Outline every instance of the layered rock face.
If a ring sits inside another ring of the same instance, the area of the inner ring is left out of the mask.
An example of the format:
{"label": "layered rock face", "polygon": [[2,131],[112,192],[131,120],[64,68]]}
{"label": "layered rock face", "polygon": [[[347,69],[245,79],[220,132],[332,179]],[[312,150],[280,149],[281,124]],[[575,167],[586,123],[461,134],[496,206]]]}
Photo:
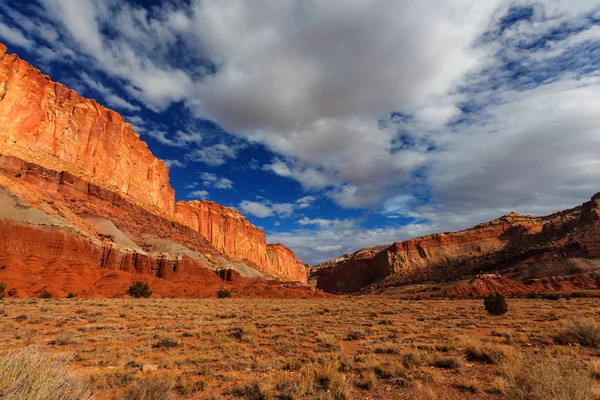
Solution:
{"label": "layered rock face", "polygon": [[307,271],[303,264],[296,259],[292,251],[281,244],[267,245],[264,232],[256,227],[237,211],[210,201],[191,201],[189,202],[178,202],[175,207],[175,211],[177,220],[196,231],[208,239],[211,244],[219,251],[226,255],[236,259],[247,261],[260,271],[280,279],[307,283]]}
{"label": "layered rock face", "polygon": [[176,219],[202,235],[219,251],[231,257],[242,260],[246,260],[266,268],[268,264],[266,248],[266,239],[264,233],[249,222],[237,211],[210,201],[191,201],[189,202],[178,202],[175,206]]}
{"label": "layered rock face", "polygon": [[289,276],[292,280],[304,283],[308,283],[308,275],[307,270],[303,263],[296,258],[293,251],[281,244],[269,244],[267,247],[267,252],[270,270],[280,276]]}
{"label": "layered rock face", "polygon": [[597,220],[600,213],[599,196],[595,195],[590,202],[579,207],[543,217],[523,216],[512,213],[490,222],[459,232],[438,234],[359,251],[322,264],[313,269],[312,274],[318,288],[336,293],[357,291],[366,288],[373,290],[416,283],[457,281],[484,272],[501,271],[503,275],[513,280],[520,281],[592,272],[600,267],[600,225]]}
{"label": "layered rock face", "polygon": [[47,168],[68,171],[108,189],[113,189],[130,197],[134,201],[166,214],[172,214],[174,207],[174,192],[169,183],[168,168],[149,151],[146,145],[119,114],[100,105],[55,82],[15,55],[7,55],[4,47],[0,54],[0,145],[3,154],[11,155]]}
{"label": "layered rock face", "polygon": [[[105,246],[97,241],[109,238],[112,257],[116,257],[114,250],[140,262],[146,256],[173,259],[189,256],[206,268],[216,270],[235,266],[239,272],[248,276],[257,276],[306,283],[306,271],[299,268],[300,263],[288,249],[270,262],[264,232],[255,227],[236,211],[210,202],[174,202],[175,193],[170,184],[168,170],[163,161],[155,158],[146,145],[119,114],[100,105],[55,82],[16,56],[6,54],[6,47],[0,44],[0,187],[9,188],[12,194],[47,213],[60,215],[74,225],[92,246]],[[99,262],[97,256],[90,256],[94,263],[128,272],[147,273],[161,270],[157,262],[152,268],[130,267],[130,262]],[[96,249],[94,254],[104,254],[104,250]]]}

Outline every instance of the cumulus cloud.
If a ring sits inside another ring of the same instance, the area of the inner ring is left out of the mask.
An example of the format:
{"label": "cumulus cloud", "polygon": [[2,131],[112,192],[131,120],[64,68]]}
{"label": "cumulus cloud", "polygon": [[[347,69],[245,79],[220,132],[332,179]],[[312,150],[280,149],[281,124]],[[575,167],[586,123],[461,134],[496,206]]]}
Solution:
{"label": "cumulus cloud", "polygon": [[206,172],[200,173],[200,177],[202,180],[204,186],[210,186],[219,189],[233,189],[233,182],[227,178],[223,178],[219,177],[215,174]]}
{"label": "cumulus cloud", "polygon": [[293,216],[297,210],[309,208],[316,199],[314,196],[305,196],[292,203],[276,203],[262,198],[261,201],[251,201],[245,200],[240,203],[239,208],[242,212],[261,218],[265,218],[275,216],[282,218],[289,218]]}
{"label": "cumulus cloud", "polygon": [[13,28],[0,21],[0,37],[5,40],[10,44],[12,44],[28,49],[34,48],[35,44],[32,40],[26,38],[20,30]]}
{"label": "cumulus cloud", "polygon": [[193,199],[207,199],[209,195],[209,192],[205,190],[199,190],[191,192],[188,196],[188,198]]}
{"label": "cumulus cloud", "polygon": [[164,145],[183,148],[193,144],[198,145],[202,142],[203,138],[202,134],[195,132],[190,132],[178,131],[173,135],[163,130],[148,130],[142,127],[141,131],[145,134],[153,138],[159,142]]}
{"label": "cumulus cloud", "polygon": [[115,94],[114,91],[108,88],[94,79],[84,71],[81,75],[81,79],[85,84],[88,87],[98,92],[103,95],[104,99],[108,105],[116,108],[128,111],[139,111],[141,108],[138,106],[134,105],[122,98]]}
{"label": "cumulus cloud", "polygon": [[266,218],[274,215],[273,209],[268,205],[258,202],[244,200],[239,204],[239,208],[243,213],[248,214],[255,216],[259,218]]}
{"label": "cumulus cloud", "polygon": [[229,160],[236,158],[238,153],[242,146],[236,145],[230,145],[222,143],[218,143],[211,146],[204,147],[187,153],[186,158],[188,161],[201,162],[214,167],[223,165]]}
{"label": "cumulus cloud", "polygon": [[173,168],[177,167],[178,168],[182,168],[186,165],[180,161],[176,160],[166,159],[164,161],[165,165],[169,168]]}

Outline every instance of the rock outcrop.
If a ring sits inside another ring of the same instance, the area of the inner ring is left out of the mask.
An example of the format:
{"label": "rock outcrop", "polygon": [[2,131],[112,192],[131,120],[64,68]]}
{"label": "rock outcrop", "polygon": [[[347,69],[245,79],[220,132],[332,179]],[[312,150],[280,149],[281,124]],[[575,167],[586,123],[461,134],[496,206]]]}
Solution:
{"label": "rock outcrop", "polygon": [[93,100],[81,97],[78,93],[54,81],[15,55],[6,55],[4,50],[0,55],[0,146],[2,154],[14,156],[50,169],[65,171],[110,190],[114,190],[129,197],[135,202],[165,214],[173,214],[175,192],[169,184],[169,171],[162,160],[155,158],[130,125],[116,112],[103,107]]}
{"label": "rock outcrop", "polygon": [[253,225],[242,215],[235,210],[215,203],[211,201],[193,201],[185,202],[181,201],[175,205],[176,219],[202,235],[220,252],[234,258],[241,260],[248,260],[260,266],[268,267],[266,248],[266,238],[264,232]]}
{"label": "rock outcrop", "polygon": [[220,252],[230,257],[248,262],[261,272],[275,277],[282,280],[288,280],[306,283],[308,279],[306,268],[294,255],[292,251],[281,244],[267,245],[265,236],[263,231],[257,228],[236,210],[217,204],[211,201],[193,201],[185,202],[177,202],[175,207],[176,219],[180,222],[201,234]]}
{"label": "rock outcrop", "polygon": [[267,247],[267,252],[270,271],[280,276],[289,276],[295,281],[306,283],[308,282],[308,275],[307,270],[303,263],[296,258],[293,251],[281,244],[269,244]]}
{"label": "rock outcrop", "polygon": [[[15,55],[6,54],[6,47],[0,43],[0,188],[8,189],[11,194],[49,215],[57,215],[75,228],[69,232],[90,245],[92,250],[83,249],[82,264],[136,274],[152,274],[156,277],[177,276],[165,272],[170,268],[181,272],[180,260],[188,258],[199,267],[214,271],[232,268],[246,277],[264,276],[269,279],[306,283],[306,272],[299,268],[300,263],[288,249],[271,262],[264,233],[250,223],[235,210],[209,202],[174,202],[175,194],[169,182],[169,171],[162,160],[155,158],[147,146],[119,114],[55,82]],[[21,249],[29,248],[20,242],[24,238],[8,237],[4,243],[4,256],[11,259],[17,258],[9,242]],[[22,224],[31,229],[29,221],[13,221],[8,224],[14,234]],[[176,262],[167,268],[164,260]],[[19,257],[28,258],[27,254],[19,252]],[[185,271],[196,270],[188,266]]]}
{"label": "rock outcrop", "polygon": [[[471,278],[478,274],[502,272],[502,277],[519,282],[527,282],[550,277],[560,277],[591,273],[600,267],[600,224],[597,219],[600,214],[600,195],[595,195],[591,201],[573,209],[554,213],[546,217],[524,216],[515,213],[511,213],[493,221],[460,232],[436,234],[383,246],[361,250],[314,267],[311,274],[317,288],[334,293],[377,290],[411,284],[430,282],[448,282]],[[500,281],[487,278],[479,281],[491,282],[491,288]],[[582,279],[585,284],[589,286],[590,279]],[[527,288],[516,284],[514,288]],[[462,293],[468,292],[464,287]]]}

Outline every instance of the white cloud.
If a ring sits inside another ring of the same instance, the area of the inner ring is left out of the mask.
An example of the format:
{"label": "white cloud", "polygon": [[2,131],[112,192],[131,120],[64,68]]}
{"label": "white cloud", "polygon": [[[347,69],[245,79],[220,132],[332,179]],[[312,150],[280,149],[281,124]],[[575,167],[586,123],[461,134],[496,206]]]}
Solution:
{"label": "white cloud", "polygon": [[202,199],[207,199],[209,195],[209,192],[205,190],[199,190],[191,192],[188,196],[189,198]]}
{"label": "white cloud", "polygon": [[219,178],[216,174],[205,172],[202,173],[200,173],[200,177],[203,181],[203,185],[206,186],[213,187],[219,189],[233,189],[233,182],[226,178]]}
{"label": "white cloud", "polygon": [[202,162],[210,166],[220,166],[224,164],[229,160],[236,158],[241,146],[237,145],[228,145],[223,143],[220,143],[194,150],[185,155],[187,160],[197,162]]}
{"label": "white cloud", "polygon": [[240,203],[239,207],[243,214],[249,214],[255,216],[259,218],[266,218],[274,215],[274,212],[272,208],[264,204],[257,202],[244,200]]}
{"label": "white cloud", "polygon": [[226,178],[222,178],[215,182],[214,187],[218,189],[232,189],[233,187],[233,182],[230,180]]}
{"label": "white cloud", "polygon": [[81,75],[81,79],[86,85],[88,87],[102,94],[106,103],[110,106],[124,110],[129,111],[139,111],[141,108],[132,104],[115,94],[114,91],[106,87],[91,77],[87,73],[83,72]]}
{"label": "white cloud", "polygon": [[296,202],[290,203],[275,203],[259,196],[256,197],[261,201],[259,202],[246,200],[241,202],[239,206],[240,210],[244,213],[250,214],[260,218],[275,216],[282,218],[289,218],[293,216],[297,210],[308,208],[315,199],[313,196],[306,196],[297,200]]}
{"label": "white cloud", "polygon": [[172,168],[182,168],[186,165],[180,161],[176,160],[164,159],[166,160],[163,160],[166,166],[171,169]]}
{"label": "white cloud", "polygon": [[302,209],[310,208],[316,199],[316,197],[310,195],[301,198],[296,201],[297,207],[297,208]]}
{"label": "white cloud", "polygon": [[143,129],[142,132],[147,135],[153,138],[159,142],[163,144],[168,146],[184,148],[189,146],[193,144],[198,145],[202,142],[203,138],[202,134],[195,132],[191,132],[177,131],[174,135],[170,135],[169,133],[162,130],[151,130]]}
{"label": "white cloud", "polygon": [[0,38],[5,41],[11,44],[16,45],[27,49],[31,49],[36,45],[33,41],[25,37],[21,31],[15,28],[10,27],[2,22],[0,22]]}

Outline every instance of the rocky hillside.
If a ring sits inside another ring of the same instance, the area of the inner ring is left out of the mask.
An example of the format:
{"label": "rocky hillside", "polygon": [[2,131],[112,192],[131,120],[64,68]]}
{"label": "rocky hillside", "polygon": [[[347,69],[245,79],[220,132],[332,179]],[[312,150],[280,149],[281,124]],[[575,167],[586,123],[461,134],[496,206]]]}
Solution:
{"label": "rocky hillside", "polygon": [[68,290],[89,295],[118,295],[135,275],[147,275],[163,281],[164,294],[183,295],[190,292],[215,291],[223,284],[222,276],[248,284],[257,280],[274,291],[270,280],[307,283],[307,271],[289,249],[281,245],[267,245],[265,235],[235,210],[206,201],[175,202],[175,193],[170,185],[168,168],[150,152],[147,146],[119,114],[55,82],[15,55],[6,54],[6,47],[0,43],[0,218],[0,281],[28,296],[40,290],[55,290],[57,295]]}
{"label": "rocky hillside", "polygon": [[580,288],[593,289],[599,287],[600,253],[600,194],[596,194],[590,201],[578,207],[543,217],[525,216],[514,213],[460,232],[435,234],[389,245],[363,249],[312,268],[311,280],[316,282],[317,288],[334,293],[379,291],[401,286],[428,283],[456,283],[450,291],[459,294],[478,293],[492,291],[515,292],[565,290]]}

